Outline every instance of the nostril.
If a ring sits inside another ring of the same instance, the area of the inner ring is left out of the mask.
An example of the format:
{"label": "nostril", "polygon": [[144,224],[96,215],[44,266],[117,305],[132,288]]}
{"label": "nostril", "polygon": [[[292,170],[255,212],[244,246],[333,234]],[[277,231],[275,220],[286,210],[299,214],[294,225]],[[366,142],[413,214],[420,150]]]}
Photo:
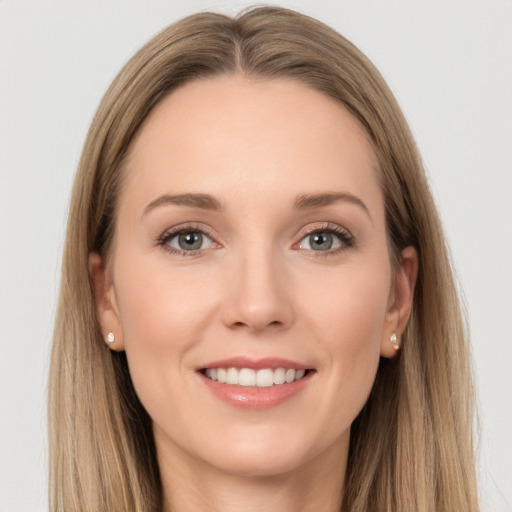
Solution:
{"label": "nostril", "polygon": [[[243,328],[248,327],[252,330],[251,326],[255,325],[253,324],[255,323],[246,323],[241,321],[237,321],[232,324],[233,329],[234,328]],[[280,327],[285,324],[279,320],[275,320],[275,321],[268,322],[270,323],[264,325],[263,328],[268,327]],[[261,327],[257,326],[256,325],[256,330],[261,330]]]}

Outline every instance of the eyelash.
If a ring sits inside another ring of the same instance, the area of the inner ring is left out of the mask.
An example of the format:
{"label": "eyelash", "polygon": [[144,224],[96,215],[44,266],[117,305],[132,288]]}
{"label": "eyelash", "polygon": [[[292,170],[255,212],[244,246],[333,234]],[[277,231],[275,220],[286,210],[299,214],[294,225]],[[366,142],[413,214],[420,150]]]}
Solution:
{"label": "eyelash", "polygon": [[302,241],[307,237],[319,233],[328,233],[334,235],[342,245],[340,247],[323,251],[315,251],[311,249],[306,249],[310,254],[310,256],[317,258],[325,258],[331,256],[337,255],[355,246],[355,238],[348,230],[336,224],[328,223],[317,225],[300,234],[300,240],[294,247],[299,246]]}
{"label": "eyelash", "polygon": [[[312,257],[318,257],[323,258],[339,254],[355,245],[355,240],[348,230],[338,225],[329,223],[317,225],[301,233],[299,242],[293,245],[293,248],[300,248],[300,243],[307,237],[319,233],[329,233],[334,235],[341,243],[340,247],[323,251],[315,251],[311,249],[304,249],[310,252]],[[203,226],[195,225],[187,225],[164,232],[157,240],[157,244],[165,249],[168,253],[183,256],[196,256],[201,253],[202,249],[186,251],[177,249],[169,245],[169,242],[179,235],[189,233],[199,233],[208,237],[215,243],[213,238]]]}
{"label": "eyelash", "polygon": [[200,233],[205,235],[213,241],[213,238],[203,226],[190,224],[190,225],[182,226],[178,228],[174,228],[163,233],[158,239],[157,244],[162,247],[171,254],[174,254],[182,256],[195,256],[201,253],[201,249],[186,251],[177,249],[169,245],[169,242],[177,236],[188,233]]}

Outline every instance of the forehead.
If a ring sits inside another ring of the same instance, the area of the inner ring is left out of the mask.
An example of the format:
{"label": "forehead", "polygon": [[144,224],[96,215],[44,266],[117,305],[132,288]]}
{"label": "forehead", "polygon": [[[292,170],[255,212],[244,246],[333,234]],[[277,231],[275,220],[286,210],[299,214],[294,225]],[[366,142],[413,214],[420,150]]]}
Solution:
{"label": "forehead", "polygon": [[318,191],[343,190],[365,196],[368,201],[380,201],[377,160],[366,133],[357,120],[339,103],[305,84],[289,79],[258,80],[240,76],[222,76],[191,82],[174,91],[158,104],[147,118],[131,148],[123,196],[134,191],[147,202],[164,193],[203,192],[228,198],[248,192],[248,198],[278,191],[283,197]]}

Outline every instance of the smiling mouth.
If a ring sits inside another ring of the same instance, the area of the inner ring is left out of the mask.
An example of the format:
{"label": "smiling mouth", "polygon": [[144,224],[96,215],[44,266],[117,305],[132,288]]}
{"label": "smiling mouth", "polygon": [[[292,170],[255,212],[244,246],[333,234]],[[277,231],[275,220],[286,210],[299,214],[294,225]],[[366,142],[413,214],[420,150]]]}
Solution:
{"label": "smiling mouth", "polygon": [[213,381],[216,381],[222,384],[237,385],[243,387],[267,388],[275,386],[280,386],[292,383],[301,380],[313,370],[306,369],[297,369],[280,367],[276,368],[264,368],[256,370],[251,368],[236,368],[232,367],[226,368],[221,367],[217,368],[207,368],[200,371],[207,378]]}

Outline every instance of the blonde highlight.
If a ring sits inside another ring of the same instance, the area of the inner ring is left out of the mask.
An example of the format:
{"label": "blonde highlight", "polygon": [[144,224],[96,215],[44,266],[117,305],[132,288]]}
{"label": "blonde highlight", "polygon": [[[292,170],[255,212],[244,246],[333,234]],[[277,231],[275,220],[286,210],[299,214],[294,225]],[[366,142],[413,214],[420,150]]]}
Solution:
{"label": "blonde highlight", "polygon": [[382,360],[370,398],[353,424],[343,504],[344,512],[383,511],[404,512],[412,510],[473,512],[478,510],[472,438],[473,398],[468,339],[443,232],[414,140],[392,93],[376,69],[358,49],[339,34],[312,18],[278,7],[249,9],[235,18],[213,13],[196,14],[171,25],[142,48],[119,73],[100,104],[84,146],[73,189],[64,253],[59,305],[56,318],[49,385],[50,459],[50,510],[161,511],[162,493],[150,421],[133,388],[124,354],[109,351],[98,323],[87,259],[92,251],[108,256],[115,233],[116,202],[122,188],[123,168],[133,141],[150,112],[166,95],[187,82],[223,74],[242,74],[256,79],[291,78],[304,83],[340,102],[364,127],[378,157],[391,253],[398,262],[401,250],[410,245],[418,250],[420,265],[412,315],[401,341],[401,354],[394,360]]}

